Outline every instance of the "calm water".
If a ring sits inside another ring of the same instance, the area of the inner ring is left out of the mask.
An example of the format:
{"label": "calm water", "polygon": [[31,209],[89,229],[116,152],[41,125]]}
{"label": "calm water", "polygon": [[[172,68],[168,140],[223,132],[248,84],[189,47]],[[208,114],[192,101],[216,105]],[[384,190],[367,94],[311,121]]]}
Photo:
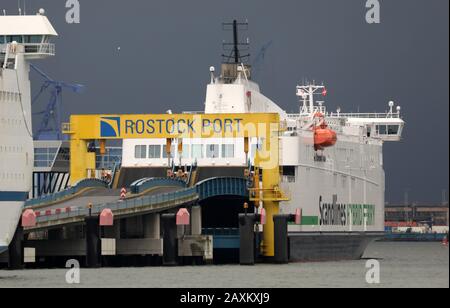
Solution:
{"label": "calm water", "polygon": [[[405,287],[449,287],[449,249],[438,243],[373,243],[366,252],[364,258],[374,258],[379,260],[381,268],[380,285],[368,285],[365,280],[366,270],[365,266],[366,260],[338,262],[306,263],[300,263],[284,265],[258,265],[250,267],[234,265],[230,266],[220,266],[176,267],[172,268],[160,267],[134,268],[107,268],[90,270],[86,269],[81,269],[81,283],[77,287],[228,287]],[[51,270],[0,271],[0,287],[75,287],[65,283],[65,270]]]}

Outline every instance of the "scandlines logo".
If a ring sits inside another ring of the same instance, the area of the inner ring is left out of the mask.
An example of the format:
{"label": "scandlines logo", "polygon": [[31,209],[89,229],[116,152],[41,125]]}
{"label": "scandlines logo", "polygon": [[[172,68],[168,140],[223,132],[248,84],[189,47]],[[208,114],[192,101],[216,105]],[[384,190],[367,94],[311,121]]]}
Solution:
{"label": "scandlines logo", "polygon": [[102,117],[100,120],[100,136],[103,137],[120,137],[120,117]]}

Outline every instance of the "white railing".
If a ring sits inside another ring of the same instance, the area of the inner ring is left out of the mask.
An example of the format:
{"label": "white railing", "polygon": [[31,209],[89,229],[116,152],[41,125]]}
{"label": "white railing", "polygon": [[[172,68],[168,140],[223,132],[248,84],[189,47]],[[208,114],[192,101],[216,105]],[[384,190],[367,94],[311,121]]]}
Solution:
{"label": "white railing", "polygon": [[330,117],[350,118],[400,118],[400,114],[396,112],[394,113],[395,112],[391,113],[331,113],[327,115]]}
{"label": "white railing", "polygon": [[193,115],[199,114],[203,114],[206,112],[202,111],[183,111],[182,114],[195,114]]}
{"label": "white railing", "polygon": [[[342,113],[333,112],[329,113],[324,114],[326,117],[335,118],[400,118],[400,114],[398,112],[388,113]],[[298,113],[296,114],[288,114],[287,117],[289,119],[297,119],[299,118],[303,115]]]}
{"label": "white railing", "polygon": [[36,43],[14,44],[8,43],[10,44],[0,44],[0,53],[6,54],[8,50],[8,53],[10,55],[18,53],[23,53],[31,55],[46,55],[55,56],[55,44],[47,43]]}
{"label": "white railing", "polygon": [[27,54],[42,54],[54,56],[55,54],[55,44],[47,43],[44,43],[40,44],[22,44],[24,47],[24,52]]}
{"label": "white railing", "polygon": [[296,119],[300,118],[301,114],[297,113],[298,114],[287,114],[287,118],[290,119]]}

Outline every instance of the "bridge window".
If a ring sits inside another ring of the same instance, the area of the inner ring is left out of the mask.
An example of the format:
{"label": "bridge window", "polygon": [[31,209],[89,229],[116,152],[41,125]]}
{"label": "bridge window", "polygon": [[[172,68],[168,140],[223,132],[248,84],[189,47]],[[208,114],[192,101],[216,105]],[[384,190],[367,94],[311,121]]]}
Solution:
{"label": "bridge window", "polygon": [[192,146],[192,158],[195,159],[203,158],[203,145],[199,144],[195,144],[193,145]]}
{"label": "bridge window", "polygon": [[397,125],[389,125],[388,128],[388,134],[391,135],[397,135],[399,130],[399,126]]}
{"label": "bridge window", "polygon": [[135,148],[135,158],[140,159],[145,159],[147,157],[146,152],[147,147],[144,145],[136,145]]}
{"label": "bridge window", "polygon": [[0,44],[5,44],[5,40],[6,41],[4,36],[0,36]]}
{"label": "bridge window", "polygon": [[161,145],[149,145],[149,150],[148,157],[152,159],[156,159],[161,157]]}
{"label": "bridge window", "polygon": [[14,42],[14,41],[18,43],[22,43],[23,41],[23,37],[20,35],[15,35],[13,36],[7,36],[7,42],[10,43]]}
{"label": "bridge window", "polygon": [[380,135],[385,135],[386,133],[386,125],[377,125],[377,133]]}
{"label": "bridge window", "polygon": [[37,35],[28,35],[24,37],[25,41],[25,43],[39,44],[42,43],[42,38],[44,37]]}
{"label": "bridge window", "polygon": [[380,135],[398,135],[399,129],[399,125],[377,125],[377,133]]}
{"label": "bridge window", "polygon": [[219,156],[219,145],[215,144],[209,144],[211,145],[207,145],[206,150],[206,157],[209,158],[218,158]]}
{"label": "bridge window", "polygon": [[222,147],[222,157],[225,158],[233,158],[234,156],[234,145],[232,144],[223,144]]}

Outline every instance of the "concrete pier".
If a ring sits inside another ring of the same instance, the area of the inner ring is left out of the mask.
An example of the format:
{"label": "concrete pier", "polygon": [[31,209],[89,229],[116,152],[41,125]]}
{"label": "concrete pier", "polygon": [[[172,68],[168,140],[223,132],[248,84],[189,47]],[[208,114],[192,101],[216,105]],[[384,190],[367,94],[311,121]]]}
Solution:
{"label": "concrete pier", "polygon": [[[28,232],[29,240],[24,240],[21,246],[29,248],[32,253],[32,259],[38,263],[34,266],[56,267],[63,266],[68,259],[78,259],[85,267],[96,268],[103,264],[107,266],[125,264],[130,266],[137,265],[163,264],[168,265],[191,264],[202,264],[213,259],[213,236],[202,235],[202,213],[200,205],[183,209],[186,216],[188,211],[189,224],[177,225],[176,213],[151,213],[115,219],[112,226],[100,226],[98,215],[85,217],[83,223],[64,225],[50,229]],[[17,249],[11,252],[14,253],[15,267],[20,268],[17,261],[24,256],[22,248],[22,256]],[[0,256],[9,261],[9,252],[8,257]]]}

